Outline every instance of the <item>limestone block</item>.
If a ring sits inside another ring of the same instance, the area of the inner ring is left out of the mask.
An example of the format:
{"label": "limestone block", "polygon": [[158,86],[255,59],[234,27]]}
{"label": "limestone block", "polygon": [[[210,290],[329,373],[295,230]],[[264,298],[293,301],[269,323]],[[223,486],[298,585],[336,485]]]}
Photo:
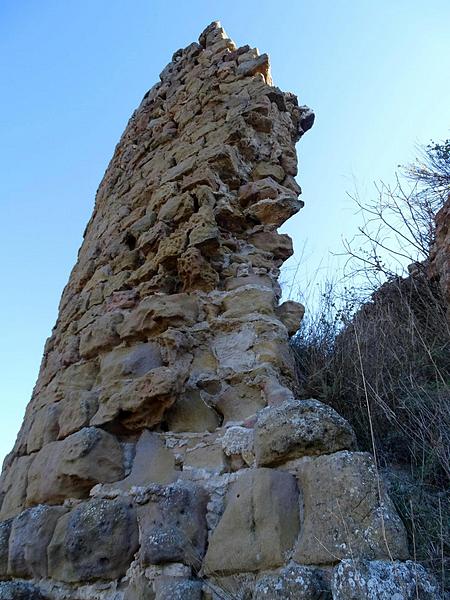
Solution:
{"label": "limestone block", "polygon": [[4,495],[0,513],[0,519],[4,520],[16,515],[23,509],[25,502],[27,491],[28,473],[35,456],[22,456],[15,458],[8,472],[2,481],[1,490]]}
{"label": "limestone block", "polygon": [[8,519],[8,520],[0,522],[0,578],[6,577],[7,573],[8,565],[9,543],[10,536],[13,519]]}
{"label": "limestone block", "polygon": [[197,300],[193,297],[185,293],[168,295],[164,294],[155,294],[144,299],[140,303],[127,317],[124,322],[118,329],[120,335],[123,339],[138,334],[149,334],[160,333],[170,326],[174,327],[186,324],[192,324],[197,320],[198,314],[198,307]]}
{"label": "limestone block", "polygon": [[201,581],[197,580],[180,577],[163,576],[158,578],[155,583],[155,589],[156,593],[155,600],[202,600],[202,585]]}
{"label": "limestone block", "polygon": [[71,435],[62,441],[52,442],[39,451],[31,466],[28,477],[27,505],[32,505],[45,503],[54,504],[61,503],[67,498],[81,498],[86,497],[93,486],[100,482],[110,482],[122,479],[124,474],[122,448],[114,436],[102,430],[92,427],[85,428]]}
{"label": "limestone block", "polygon": [[305,564],[330,564],[337,560],[355,556],[372,559],[383,559],[391,556],[395,559],[408,559],[408,546],[404,527],[381,483],[382,496],[380,501],[378,493],[377,477],[372,458],[369,454],[343,451],[333,454],[299,459],[290,471],[295,470],[303,496],[304,510],[304,518],[297,546],[294,555],[294,561]]}
{"label": "limestone block", "polygon": [[223,301],[223,307],[224,309],[223,318],[240,318],[255,312],[259,312],[263,314],[273,314],[275,306],[275,295],[272,289],[264,288],[259,286],[255,286],[250,284],[239,288],[226,294]]}
{"label": "limestone block", "polygon": [[220,418],[217,412],[212,408],[202,399],[201,392],[197,390],[187,390],[185,393],[178,397],[175,403],[168,411],[165,417],[165,421],[169,430],[175,432],[197,432],[214,431],[220,424]]}
{"label": "limestone block", "polygon": [[251,469],[243,472],[227,494],[225,511],[211,537],[203,566],[206,574],[226,574],[257,571],[279,566],[283,564],[293,547],[299,530],[299,514],[298,491],[295,479],[290,474],[268,469]]}
{"label": "limestone block", "polygon": [[0,600],[46,600],[37,587],[30,583],[10,581],[0,582]]}
{"label": "limestone block", "polygon": [[436,582],[427,572],[422,565],[411,561],[402,562],[370,561],[345,559],[335,568],[332,581],[333,600],[440,600],[444,599]]}
{"label": "limestone block", "polygon": [[102,384],[108,383],[112,381],[120,379],[141,377],[151,370],[162,366],[162,362],[160,348],[158,344],[151,342],[146,343],[140,343],[130,346],[116,348],[110,352],[102,356],[100,363],[100,372],[99,374]]}
{"label": "limestone block", "polygon": [[15,518],[12,525],[9,546],[8,575],[23,578],[47,578],[47,548],[53,535],[58,519],[68,511],[63,507],[53,507],[40,505],[33,508],[27,509]]}
{"label": "limestone block", "polygon": [[189,482],[177,482],[168,486],[152,486],[147,504],[138,509],[139,523],[141,534],[141,547],[140,558],[143,566],[174,562],[181,562],[199,568],[204,553],[206,541],[206,512],[207,496],[205,491],[200,487]]}
{"label": "limestone block", "polygon": [[299,328],[305,312],[305,308],[302,304],[292,301],[286,301],[278,306],[275,311],[277,316],[286,327],[288,331],[288,335],[291,336],[297,332]]}
{"label": "limestone block", "polygon": [[231,380],[231,385],[223,390],[215,403],[215,407],[223,416],[224,425],[228,422],[236,422],[243,421],[256,413],[264,407],[265,403],[260,386],[251,382],[247,383],[244,381],[235,381]]}
{"label": "limestone block", "polygon": [[215,249],[219,244],[219,232],[212,208],[206,205],[202,205],[199,209],[190,219],[188,225],[190,230],[189,239],[189,246],[196,246],[205,250],[205,251]]}
{"label": "limestone block", "polygon": [[180,222],[182,223],[188,220],[194,211],[194,202],[192,196],[188,193],[184,193],[182,194],[178,194],[168,199],[161,207],[158,214],[158,220],[165,221],[170,224],[172,222],[176,223]]}
{"label": "limestone block", "polygon": [[196,290],[211,291],[217,287],[219,280],[219,274],[213,269],[209,263],[203,256],[198,248],[190,247],[180,257],[177,262],[178,273],[183,283],[183,292]]}
{"label": "limestone block", "polygon": [[257,580],[252,600],[331,600],[331,594],[327,593],[324,588],[324,584],[317,570],[292,563],[277,573],[269,574],[263,576]]}
{"label": "limestone block", "polygon": [[98,411],[91,420],[91,425],[101,425],[116,420],[120,415],[120,423],[129,430],[140,430],[144,428],[150,428],[161,422],[167,409],[174,403],[182,382],[180,374],[176,370],[166,367],[159,367],[152,370],[142,377],[132,380],[127,380],[117,389],[117,385],[113,384],[104,388],[100,394]]}
{"label": "limestone block", "polygon": [[58,439],[63,439],[69,435],[89,425],[92,418],[98,409],[98,391],[72,390],[66,392],[63,399],[59,404],[58,435]]}
{"label": "limestone block", "polygon": [[285,462],[290,459],[298,458],[307,455],[327,454],[341,450],[354,448],[355,442],[355,436],[351,427],[346,420],[330,407],[316,400],[286,401],[278,406],[269,406],[258,413],[254,439],[256,461],[259,466],[271,466]]}
{"label": "limestone block", "polygon": [[147,578],[143,575],[134,578],[129,584],[126,590],[125,589],[123,600],[155,600],[155,593],[152,585]]}
{"label": "limestone block", "polygon": [[87,582],[99,579],[117,579],[124,575],[139,545],[136,511],[130,502],[120,499],[108,500],[94,499],[83,503],[59,520],[48,550],[49,575],[54,579],[65,582]]}
{"label": "limestone block", "polygon": [[152,483],[165,484],[173,482],[177,477],[177,473],[175,470],[175,460],[171,451],[166,448],[162,437],[158,434],[144,430],[139,439],[136,445],[136,450],[130,474],[125,479],[103,487],[114,489],[129,490],[134,486],[145,486]]}
{"label": "limestone block", "polygon": [[260,231],[249,236],[249,241],[259,249],[271,253],[274,257],[276,259],[283,261],[287,260],[293,253],[292,240],[287,234],[279,234],[274,231]]}
{"label": "limestone block", "polygon": [[270,84],[271,83],[270,70],[269,58],[267,54],[263,54],[258,57],[241,63],[240,64],[237,70],[237,74],[244,76],[250,76],[255,75],[259,73],[263,75],[267,83]]}
{"label": "limestone block", "polygon": [[38,450],[44,445],[57,439],[59,434],[59,420],[60,406],[54,403],[38,410],[34,416],[33,421],[27,440],[27,453],[29,454]]}
{"label": "limestone block", "polygon": [[286,221],[300,210],[304,205],[303,201],[297,199],[296,195],[292,194],[283,194],[274,199],[262,199],[248,207],[244,212],[245,215],[254,219],[259,222],[269,226],[279,227]]}
{"label": "limestone block", "polygon": [[232,426],[227,429],[221,438],[221,442],[223,450],[226,456],[235,461],[239,457],[243,463],[238,466],[252,466],[255,458],[254,453],[254,433],[252,429],[239,426]]}
{"label": "limestone block", "polygon": [[81,332],[79,354],[84,358],[88,358],[96,355],[101,350],[112,348],[121,341],[117,332],[117,327],[123,319],[123,315],[119,312],[115,312],[103,315],[97,318],[93,324],[89,325],[86,329]]}

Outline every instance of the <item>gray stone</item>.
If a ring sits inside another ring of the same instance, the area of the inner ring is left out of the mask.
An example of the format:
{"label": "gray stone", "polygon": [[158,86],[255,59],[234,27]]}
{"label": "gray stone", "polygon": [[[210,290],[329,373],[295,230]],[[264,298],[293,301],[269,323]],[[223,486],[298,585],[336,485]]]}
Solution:
{"label": "gray stone", "polygon": [[103,486],[104,488],[128,490],[134,486],[145,486],[152,483],[165,484],[173,482],[177,477],[177,473],[175,470],[175,459],[173,454],[165,445],[162,437],[156,433],[144,430],[136,445],[136,451],[130,474],[124,479],[115,483]]}
{"label": "gray stone", "polygon": [[440,592],[437,584],[421,565],[412,561],[400,562],[368,561],[347,559],[342,561],[335,569],[332,579],[333,600],[443,600],[443,596]]}
{"label": "gray stone", "polygon": [[52,538],[58,519],[69,510],[63,507],[52,507],[40,505],[26,510],[16,517],[13,522],[10,536],[9,549],[8,574],[15,577],[28,578],[28,577],[41,578],[47,577],[47,548]]}
{"label": "gray stone", "polygon": [[46,600],[35,585],[29,583],[8,581],[6,582],[0,582],[0,600]]}
{"label": "gray stone", "polygon": [[317,570],[309,567],[292,564],[275,573],[265,575],[259,579],[256,584],[252,600],[320,600],[331,599],[331,596]]}
{"label": "gray stone", "polygon": [[139,522],[141,533],[141,562],[144,566],[173,562],[180,562],[198,567],[201,563],[205,549],[207,531],[206,526],[206,507],[208,498],[204,489],[190,482],[180,482],[167,486],[152,486],[149,497],[148,503],[139,509]]}
{"label": "gray stone", "polygon": [[4,496],[0,512],[0,519],[7,519],[18,514],[24,507],[27,491],[28,472],[35,456],[20,456],[14,460],[5,476],[3,477],[1,486]]}
{"label": "gray stone", "polygon": [[7,574],[8,565],[9,543],[10,536],[13,519],[9,519],[0,523],[0,577],[5,577]]}
{"label": "gray stone", "polygon": [[49,575],[54,579],[66,582],[87,582],[99,579],[108,580],[120,578],[125,574],[139,545],[136,511],[130,502],[121,499],[107,500],[95,499],[81,504],[74,510],[59,520],[53,537],[48,549]]}
{"label": "gray stone", "polygon": [[238,572],[252,572],[280,566],[285,561],[297,538],[299,527],[299,506],[298,491],[295,478],[288,473],[267,469],[252,469],[244,472],[232,486],[227,495],[225,511],[211,537],[204,563],[205,574],[220,574],[225,575]]}
{"label": "gray stone", "polygon": [[40,450],[33,462],[28,475],[28,486],[27,501],[28,505],[44,503],[55,504],[63,502],[67,498],[86,498],[90,489],[99,482],[110,482],[122,479],[124,475],[122,448],[114,436],[100,429],[91,427],[83,429],[71,435],[64,440],[50,443]]}
{"label": "gray stone", "polygon": [[287,401],[278,406],[271,406],[259,411],[255,428],[254,446],[257,465],[264,466],[280,464],[290,459],[297,458],[307,455],[327,454],[340,450],[352,448],[355,444],[355,436],[349,423],[330,407],[316,400],[311,399],[300,401]]}
{"label": "gray stone", "polygon": [[156,595],[155,600],[201,600],[202,596],[202,584],[200,581],[181,577],[171,577],[167,576],[158,578],[155,583]]}
{"label": "gray stone", "polygon": [[125,589],[123,600],[155,600],[155,593],[152,585],[149,581],[143,574],[134,578],[129,584],[126,590]]}
{"label": "gray stone", "polygon": [[334,454],[315,457],[306,457],[298,460],[288,470],[296,472],[302,492],[304,516],[298,543],[293,557],[296,562],[306,564],[333,564],[337,560],[354,556],[372,559],[385,559],[391,556],[395,559],[408,559],[408,547],[405,529],[381,483],[379,488],[377,481],[377,474],[372,457],[366,453],[342,451]]}

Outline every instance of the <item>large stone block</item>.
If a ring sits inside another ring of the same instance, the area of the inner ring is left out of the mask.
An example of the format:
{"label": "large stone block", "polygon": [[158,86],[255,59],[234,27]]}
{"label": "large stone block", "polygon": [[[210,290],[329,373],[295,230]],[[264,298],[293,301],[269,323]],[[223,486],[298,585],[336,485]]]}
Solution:
{"label": "large stone block", "polygon": [[202,585],[201,581],[182,577],[173,577],[167,576],[165,577],[161,577],[156,580],[155,587],[156,595],[155,600],[202,600]]}
{"label": "large stone block", "polygon": [[9,548],[8,574],[15,577],[24,578],[32,577],[37,579],[47,577],[47,548],[53,535],[58,519],[69,510],[63,507],[53,507],[40,505],[33,508],[27,509],[15,518],[12,525]]}
{"label": "large stone block", "polygon": [[443,600],[438,584],[427,572],[422,565],[411,561],[402,562],[378,561],[369,561],[348,559],[341,562],[335,569],[332,580],[333,600]]}
{"label": "large stone block", "polygon": [[129,347],[119,347],[104,355],[100,362],[100,376],[102,384],[108,383],[112,381],[130,378],[137,378],[142,376],[153,369],[162,366],[161,354],[159,345],[155,343],[150,342],[146,343],[139,343]]}
{"label": "large stone block", "polygon": [[405,529],[381,483],[377,484],[377,474],[372,457],[366,453],[355,453],[344,451],[335,454],[299,459],[296,464],[295,469],[303,496],[304,518],[294,558],[297,562],[305,564],[332,564],[337,560],[354,556],[370,558],[385,558],[404,559],[408,557],[408,548]]}
{"label": "large stone block", "polygon": [[256,582],[255,588],[252,600],[331,600],[331,593],[327,591],[323,581],[317,570],[308,567],[297,565],[293,563],[276,573],[264,575]]}
{"label": "large stone block", "polygon": [[127,380],[117,389],[116,383],[105,387],[100,393],[98,410],[91,420],[91,425],[103,425],[119,419],[121,425],[130,430],[140,430],[153,427],[162,421],[167,410],[175,401],[182,382],[181,376],[175,368],[163,367],[153,369],[143,376],[136,379]]}
{"label": "large stone block", "polygon": [[7,575],[8,565],[9,546],[9,542],[12,524],[13,520],[9,519],[0,523],[0,577],[4,577]]}
{"label": "large stone block", "polygon": [[276,465],[291,459],[307,455],[327,454],[345,449],[351,449],[355,444],[355,436],[349,423],[330,407],[316,400],[311,399],[300,401],[291,401],[285,402],[278,406],[271,406],[259,411],[255,428],[255,452],[257,464],[261,466]]}
{"label": "large stone block", "polygon": [[225,511],[211,537],[204,562],[205,574],[228,574],[249,571],[257,571],[276,567],[282,565],[292,550],[299,531],[299,502],[297,485],[294,477],[288,473],[267,469],[253,469],[244,472],[232,486],[227,495]]}
{"label": "large stone block", "polygon": [[41,593],[38,587],[30,583],[7,581],[5,582],[0,582],[0,600],[47,600]]}
{"label": "large stone block", "polygon": [[206,526],[206,513],[207,495],[203,488],[189,482],[177,482],[168,486],[153,486],[150,491],[147,503],[139,509],[139,523],[141,534],[141,562],[144,566],[175,562],[181,562],[198,568],[201,563],[205,548],[207,531]]}
{"label": "large stone block", "polygon": [[118,499],[110,500],[95,499],[79,505],[76,509],[60,518],[48,549],[48,557],[49,575],[54,579],[65,582],[87,582],[95,580],[110,580],[122,577],[126,572],[139,545],[136,512],[131,503],[125,500]]}
{"label": "large stone block", "polygon": [[121,446],[114,436],[102,430],[93,427],[85,428],[61,441],[53,442],[47,445],[37,454],[29,471],[28,480],[27,505],[48,503],[54,505],[62,502],[67,498],[85,498],[93,486],[100,482],[110,482],[122,479],[124,475],[123,456]]}

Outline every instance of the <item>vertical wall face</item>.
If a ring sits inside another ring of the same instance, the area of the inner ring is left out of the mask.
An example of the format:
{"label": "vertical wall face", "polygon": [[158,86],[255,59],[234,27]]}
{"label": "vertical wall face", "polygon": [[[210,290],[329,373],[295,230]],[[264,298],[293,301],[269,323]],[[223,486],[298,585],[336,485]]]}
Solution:
{"label": "vertical wall face", "polygon": [[252,598],[320,598],[324,584],[323,573],[339,560],[356,556],[369,559],[406,557],[404,530],[385,496],[380,497],[370,456],[352,451],[355,439],[349,425],[329,408],[313,400],[298,401],[288,339],[300,323],[304,308],[290,301],[280,305],[279,268],[292,253],[291,240],[276,229],[300,208],[295,143],[312,124],[314,115],[291,95],[272,86],[267,56],[247,47],[237,49],[218,24],[211,24],[197,42],[176,53],[129,122],[101,184],[77,262],[61,300],[58,321],[46,346],[39,378],[14,449],[5,462],[1,481],[0,566],[0,597],[132,599],[212,597],[212,586],[225,589],[239,580],[239,595],[247,587]]}

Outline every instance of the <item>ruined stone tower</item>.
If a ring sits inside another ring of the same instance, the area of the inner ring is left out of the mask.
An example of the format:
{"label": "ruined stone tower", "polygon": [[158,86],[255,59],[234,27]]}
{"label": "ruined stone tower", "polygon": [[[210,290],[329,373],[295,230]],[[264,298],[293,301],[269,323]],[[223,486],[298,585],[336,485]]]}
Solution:
{"label": "ruined stone tower", "polygon": [[[102,181],[79,255],[61,300],[58,320],[46,345],[39,377],[14,449],[5,461],[0,486],[0,599],[154,600],[217,598],[298,598],[303,600],[392,597],[400,587],[410,593],[412,563],[381,562],[408,558],[404,528],[377,479],[371,456],[356,451],[353,433],[346,420],[316,400],[297,399],[294,365],[287,341],[299,326],[304,308],[293,302],[280,303],[279,268],[292,253],[291,240],[276,229],[300,208],[295,144],[313,123],[313,112],[271,84],[268,56],[246,46],[238,49],[216,22],[203,31],[198,42],[178,51],[131,118]],[[389,595],[365,596],[369,576]],[[433,594],[432,585],[417,565],[422,593]]]}

